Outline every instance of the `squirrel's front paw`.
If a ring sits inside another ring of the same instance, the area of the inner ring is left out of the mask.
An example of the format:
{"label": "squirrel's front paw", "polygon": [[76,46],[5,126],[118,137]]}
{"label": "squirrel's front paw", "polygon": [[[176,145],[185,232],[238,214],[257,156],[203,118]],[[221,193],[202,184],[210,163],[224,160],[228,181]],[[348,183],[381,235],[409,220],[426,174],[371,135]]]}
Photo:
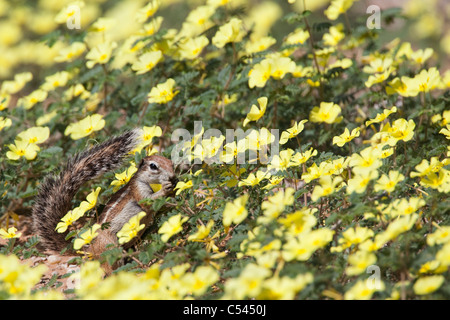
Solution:
{"label": "squirrel's front paw", "polygon": [[161,182],[162,187],[161,190],[162,191],[164,195],[169,195],[173,193],[174,186],[172,181],[165,181]]}

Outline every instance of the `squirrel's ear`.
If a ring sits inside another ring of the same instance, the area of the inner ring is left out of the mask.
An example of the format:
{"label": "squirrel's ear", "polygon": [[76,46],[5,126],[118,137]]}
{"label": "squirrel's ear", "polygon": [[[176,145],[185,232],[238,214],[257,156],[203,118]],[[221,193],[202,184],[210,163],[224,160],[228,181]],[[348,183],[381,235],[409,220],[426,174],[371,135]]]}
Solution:
{"label": "squirrel's ear", "polygon": [[140,163],[138,168],[140,169],[144,164],[144,159],[142,159]]}

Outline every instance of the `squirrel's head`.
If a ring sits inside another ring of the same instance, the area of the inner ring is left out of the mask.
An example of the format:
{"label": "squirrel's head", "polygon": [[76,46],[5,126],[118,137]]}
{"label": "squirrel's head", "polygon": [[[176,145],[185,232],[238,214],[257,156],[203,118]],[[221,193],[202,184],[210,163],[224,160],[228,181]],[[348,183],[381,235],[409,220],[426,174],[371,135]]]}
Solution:
{"label": "squirrel's head", "polygon": [[162,156],[156,155],[144,157],[139,165],[138,170],[139,176],[139,180],[142,180],[149,184],[159,184],[167,181],[171,182],[173,187],[175,187],[178,181],[175,174],[173,164],[171,160]]}

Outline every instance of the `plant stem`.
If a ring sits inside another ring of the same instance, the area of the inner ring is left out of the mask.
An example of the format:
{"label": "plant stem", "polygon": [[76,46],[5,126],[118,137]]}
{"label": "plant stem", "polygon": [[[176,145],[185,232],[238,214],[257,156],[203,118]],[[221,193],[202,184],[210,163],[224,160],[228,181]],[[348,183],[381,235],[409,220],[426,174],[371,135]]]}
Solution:
{"label": "plant stem", "polygon": [[103,90],[104,98],[103,96],[104,104],[104,108],[107,109],[107,81],[106,79],[108,75],[108,72],[106,67],[105,64],[101,64],[105,74],[105,80],[103,84]]}
{"label": "plant stem", "polygon": [[[311,30],[308,20],[305,16],[303,19],[305,23],[306,28],[309,34],[309,41],[311,48],[313,56],[313,60],[317,71],[320,75],[321,73],[320,68],[318,63],[314,48],[315,45]],[[303,7],[304,11],[306,11],[306,7],[305,0],[303,0]],[[322,88],[322,83],[320,80],[321,86]]]}

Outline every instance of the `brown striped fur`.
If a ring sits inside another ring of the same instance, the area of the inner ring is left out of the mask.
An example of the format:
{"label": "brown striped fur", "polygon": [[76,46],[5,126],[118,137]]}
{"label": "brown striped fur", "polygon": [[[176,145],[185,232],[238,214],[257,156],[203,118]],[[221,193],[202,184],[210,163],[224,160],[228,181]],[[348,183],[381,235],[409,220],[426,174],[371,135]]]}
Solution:
{"label": "brown striped fur", "polygon": [[[130,180],[127,185],[117,192],[110,200],[105,207],[98,219],[99,225],[110,221],[110,227],[100,232],[93,242],[89,249],[94,257],[98,258],[108,244],[117,243],[117,238],[115,235],[130,218],[142,211],[148,213],[141,222],[147,227],[152,223],[155,213],[151,208],[138,203],[144,199],[154,199],[165,196],[171,195],[177,182],[172,163],[169,159],[157,155],[153,155],[143,159],[136,174]],[[149,184],[161,184],[162,188],[158,192],[154,193]],[[125,248],[131,246],[132,242],[125,244]],[[154,170],[151,165],[156,166]],[[146,228],[139,233],[142,234]]]}
{"label": "brown striped fur", "polygon": [[[71,158],[58,176],[47,176],[41,185],[32,210],[33,230],[39,236],[41,245],[45,250],[60,251],[69,244],[65,239],[66,233],[56,233],[55,228],[60,219],[72,208],[72,199],[83,183],[119,167],[124,159],[140,142],[142,131],[138,128],[112,138]],[[153,212],[138,205],[139,201],[145,198],[155,198],[170,194],[176,181],[172,163],[169,159],[156,155],[144,158],[138,170],[129,183],[116,193],[107,204],[99,218],[99,223],[110,222],[110,229],[102,230],[89,251],[98,256],[103,251],[108,243],[115,243],[117,239],[115,233],[138,211],[145,211],[149,214],[144,220],[150,221],[153,217]],[[149,183],[160,183],[164,187],[154,194]]]}

